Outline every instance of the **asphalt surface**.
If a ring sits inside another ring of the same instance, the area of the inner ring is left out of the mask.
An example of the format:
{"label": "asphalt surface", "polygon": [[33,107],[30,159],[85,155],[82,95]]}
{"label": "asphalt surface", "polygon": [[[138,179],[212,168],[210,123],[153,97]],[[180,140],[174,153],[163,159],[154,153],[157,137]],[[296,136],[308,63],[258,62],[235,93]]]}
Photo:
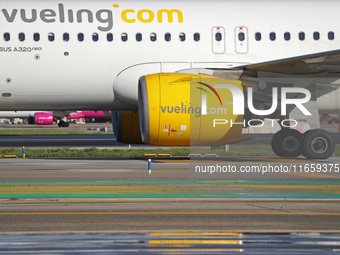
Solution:
{"label": "asphalt surface", "polygon": [[[130,145],[117,142],[112,134],[92,134],[90,135],[0,135],[0,147],[9,147],[13,148],[20,147],[85,147],[91,147],[120,148],[128,148]],[[237,144],[238,145],[243,145],[245,146],[257,144],[261,144],[270,145],[271,143],[272,134],[256,134],[248,135],[248,134],[244,137],[250,137],[253,139]],[[337,144],[340,144],[340,134],[331,134]],[[136,144],[131,147],[138,148],[142,147],[146,148],[150,148],[154,146],[142,144],[138,145]]]}
{"label": "asphalt surface", "polygon": [[273,235],[254,233],[220,232],[221,233],[193,232],[186,232],[168,233],[160,232],[158,233],[103,234],[56,234],[34,235],[22,235],[10,236],[2,235],[0,242],[0,253],[5,254],[103,254],[235,254],[239,253],[246,254],[257,254],[261,255],[266,254],[338,254],[339,247],[339,235],[327,233],[322,234],[314,233],[284,233]]}
{"label": "asphalt surface", "polygon": [[83,201],[74,199],[53,199],[42,201],[35,200],[1,203],[1,233],[52,233],[107,232],[179,232],[183,231],[204,232],[264,232],[274,232],[278,233],[287,232],[338,232],[340,225],[339,201],[311,201],[297,200],[292,201],[276,200],[253,200],[249,199],[238,201],[226,199],[122,199],[93,200],[87,199]]}
{"label": "asphalt surface", "polygon": [[[105,159],[0,159],[0,242],[0,254],[38,254],[94,254],[132,254],[141,253],[164,254],[222,254],[240,252],[247,254],[337,254],[339,250],[340,228],[340,158],[336,157],[321,161],[310,161],[302,158],[294,159],[282,159],[275,157],[227,157],[229,158],[180,160],[156,159],[152,161],[152,169],[150,174],[147,160]],[[27,141],[40,147],[66,146],[72,147],[85,146],[121,147],[127,145],[113,144],[108,135],[91,135],[91,137],[63,136],[2,136],[0,140],[11,143]],[[264,143],[271,137],[259,135],[257,140]],[[103,136],[98,145],[93,142]]]}
{"label": "asphalt surface", "polygon": [[[182,162],[159,160],[153,161],[151,175],[146,160],[121,160],[105,159],[101,160],[49,159],[1,159],[0,170],[1,179],[0,186],[0,233],[30,232],[127,231],[224,231],[228,230],[239,231],[270,231],[274,232],[311,231],[322,231],[338,232],[340,228],[340,172],[335,170],[335,165],[339,165],[340,159],[335,157],[328,161],[316,162],[292,159],[283,161],[274,157],[270,158],[238,158],[244,163],[236,163],[231,160],[217,163],[229,164],[238,168],[264,164],[270,160],[273,166],[323,164],[334,167],[333,171],[323,172],[274,172],[270,173],[254,172],[237,172],[216,177],[212,174],[194,172],[197,164],[202,165],[202,161]],[[203,164],[217,164],[213,160]]]}
{"label": "asphalt surface", "polygon": [[[12,131],[19,130],[29,130],[40,131],[47,130],[58,131],[63,130],[88,132],[88,134],[80,135],[22,135],[0,135],[0,147],[9,147],[13,148],[22,147],[70,147],[74,148],[85,147],[112,148],[128,148],[130,145],[117,142],[114,138],[111,124],[107,123],[92,123],[79,125],[71,123],[69,128],[60,128],[56,125],[47,126],[25,125],[20,125],[0,124],[0,130],[8,130]],[[253,139],[237,144],[238,145],[245,146],[259,144],[270,145],[273,134],[243,134],[244,137],[249,137]],[[338,125],[324,125],[321,127],[332,132],[331,134],[336,144],[340,144],[340,133],[333,133],[338,131]],[[138,145],[134,143],[133,148],[152,148],[153,146],[142,144]],[[88,131],[91,130],[99,130],[102,128],[106,129],[108,134],[96,134],[96,131]]]}

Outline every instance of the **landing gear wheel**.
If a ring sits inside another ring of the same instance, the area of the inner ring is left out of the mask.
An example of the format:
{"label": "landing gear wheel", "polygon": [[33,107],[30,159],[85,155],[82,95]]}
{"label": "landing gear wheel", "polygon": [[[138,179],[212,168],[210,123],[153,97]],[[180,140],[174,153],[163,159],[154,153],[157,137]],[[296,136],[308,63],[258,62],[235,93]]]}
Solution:
{"label": "landing gear wheel", "polygon": [[332,138],[328,132],[324,130],[320,129],[316,129],[314,130],[310,130],[306,132],[303,136],[302,141],[302,155],[309,159],[326,159],[332,156],[334,152],[335,148],[335,144]]}
{"label": "landing gear wheel", "polygon": [[69,127],[69,123],[68,122],[60,121],[58,124],[59,127]]}
{"label": "landing gear wheel", "polygon": [[273,137],[271,143],[272,148],[275,154],[281,157],[297,157],[302,154],[302,150],[301,145],[302,135],[299,131],[292,129],[283,129],[276,133]]}

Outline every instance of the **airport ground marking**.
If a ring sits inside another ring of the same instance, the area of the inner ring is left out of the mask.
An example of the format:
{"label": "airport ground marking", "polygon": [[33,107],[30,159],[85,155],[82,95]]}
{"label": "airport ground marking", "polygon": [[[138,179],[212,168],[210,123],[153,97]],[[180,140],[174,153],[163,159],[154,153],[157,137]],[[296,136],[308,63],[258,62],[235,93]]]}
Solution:
{"label": "airport ground marking", "polygon": [[149,236],[188,236],[227,236],[238,236],[244,234],[240,232],[155,232],[153,233],[149,233]]}
{"label": "airport ground marking", "polygon": [[105,193],[101,193],[81,194],[83,193],[71,194],[64,193],[60,194],[0,194],[0,198],[4,199],[35,198],[288,198],[327,198],[331,199],[340,198],[340,194],[307,194],[305,193],[301,194],[289,193],[285,194],[279,193],[250,193],[246,194],[220,193],[198,193],[194,194],[190,193],[161,193],[163,194],[155,193],[115,193],[111,194]]}
{"label": "airport ground marking", "polygon": [[332,180],[288,180],[276,181],[271,180],[257,181],[237,180],[235,181],[82,181],[60,182],[56,181],[46,182],[0,182],[0,185],[84,185],[113,184],[340,184],[340,181]]}
{"label": "airport ground marking", "polygon": [[[336,199],[340,198],[339,181],[333,181],[293,180],[295,181],[286,180],[284,181],[108,181],[64,182],[1,182],[2,194],[0,194],[0,198],[14,199],[23,198],[325,198]],[[191,187],[200,188],[199,184],[210,186],[215,184],[226,185],[222,188],[237,188],[242,187],[250,189],[249,193],[230,193],[230,189],[225,192],[215,193],[208,193],[203,190],[199,190],[188,192],[184,188],[187,184],[199,185]],[[177,190],[169,190],[172,186],[171,184],[183,185],[177,186]],[[126,189],[130,185],[135,185],[133,190]],[[282,190],[288,190],[292,193],[280,192]],[[15,187],[9,188],[16,185],[16,193],[12,192]],[[325,187],[322,189],[315,190],[315,187]],[[298,193],[299,189],[303,193]]]}
{"label": "airport ground marking", "polygon": [[12,212],[0,213],[0,215],[6,215],[10,216],[21,215],[280,215],[303,216],[340,216],[340,213],[325,213],[295,212],[213,212],[209,211],[205,212],[166,212],[162,211],[154,212],[133,212],[130,211],[126,212]]}

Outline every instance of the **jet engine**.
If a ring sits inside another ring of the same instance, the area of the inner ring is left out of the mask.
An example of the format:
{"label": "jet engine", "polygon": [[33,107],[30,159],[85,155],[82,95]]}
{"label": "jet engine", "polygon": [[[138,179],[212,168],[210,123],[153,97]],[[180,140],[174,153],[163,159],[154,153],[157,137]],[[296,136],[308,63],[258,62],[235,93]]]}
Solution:
{"label": "jet engine", "polygon": [[39,112],[34,114],[34,124],[39,125],[51,125],[53,122],[53,114],[51,113]]}
{"label": "jet engine", "polygon": [[[241,95],[243,98],[243,86],[242,81],[236,80],[226,80],[208,76],[200,75],[177,73],[160,73],[141,77],[139,81],[138,101],[141,135],[143,142],[147,144],[164,146],[217,145],[224,145],[243,141],[249,139],[241,137],[244,122],[242,114],[234,114],[234,112],[243,112],[235,107],[245,107],[237,102],[237,97]],[[236,96],[233,90],[240,92]]]}
{"label": "jet engine", "polygon": [[118,142],[129,144],[143,144],[141,138],[139,122],[139,116],[138,112],[130,111],[126,111],[124,112],[113,112],[113,116],[112,120],[114,133]]}

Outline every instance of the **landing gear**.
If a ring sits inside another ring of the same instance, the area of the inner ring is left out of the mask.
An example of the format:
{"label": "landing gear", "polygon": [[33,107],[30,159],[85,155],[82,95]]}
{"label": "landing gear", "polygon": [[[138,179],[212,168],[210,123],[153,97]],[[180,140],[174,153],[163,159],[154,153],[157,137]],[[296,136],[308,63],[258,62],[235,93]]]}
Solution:
{"label": "landing gear", "polygon": [[335,144],[332,138],[329,133],[324,130],[320,129],[316,129],[314,130],[310,130],[306,132],[303,136],[302,141],[302,155],[309,159],[326,159],[332,156],[334,152],[335,148]]}
{"label": "landing gear", "polygon": [[291,129],[283,129],[278,132],[273,136],[271,144],[273,150],[275,154],[281,157],[296,157],[302,154],[304,156],[309,159],[326,159],[332,156],[334,152],[335,148],[335,144],[332,138],[329,133],[321,129],[310,130],[302,135],[299,131]]}
{"label": "landing gear", "polygon": [[302,135],[299,131],[292,129],[282,129],[273,136],[271,144],[273,150],[275,154],[281,157],[296,157],[300,155],[301,155],[302,151],[301,144]]}
{"label": "landing gear", "polygon": [[69,123],[68,122],[60,121],[58,124],[59,127],[69,127]]}

